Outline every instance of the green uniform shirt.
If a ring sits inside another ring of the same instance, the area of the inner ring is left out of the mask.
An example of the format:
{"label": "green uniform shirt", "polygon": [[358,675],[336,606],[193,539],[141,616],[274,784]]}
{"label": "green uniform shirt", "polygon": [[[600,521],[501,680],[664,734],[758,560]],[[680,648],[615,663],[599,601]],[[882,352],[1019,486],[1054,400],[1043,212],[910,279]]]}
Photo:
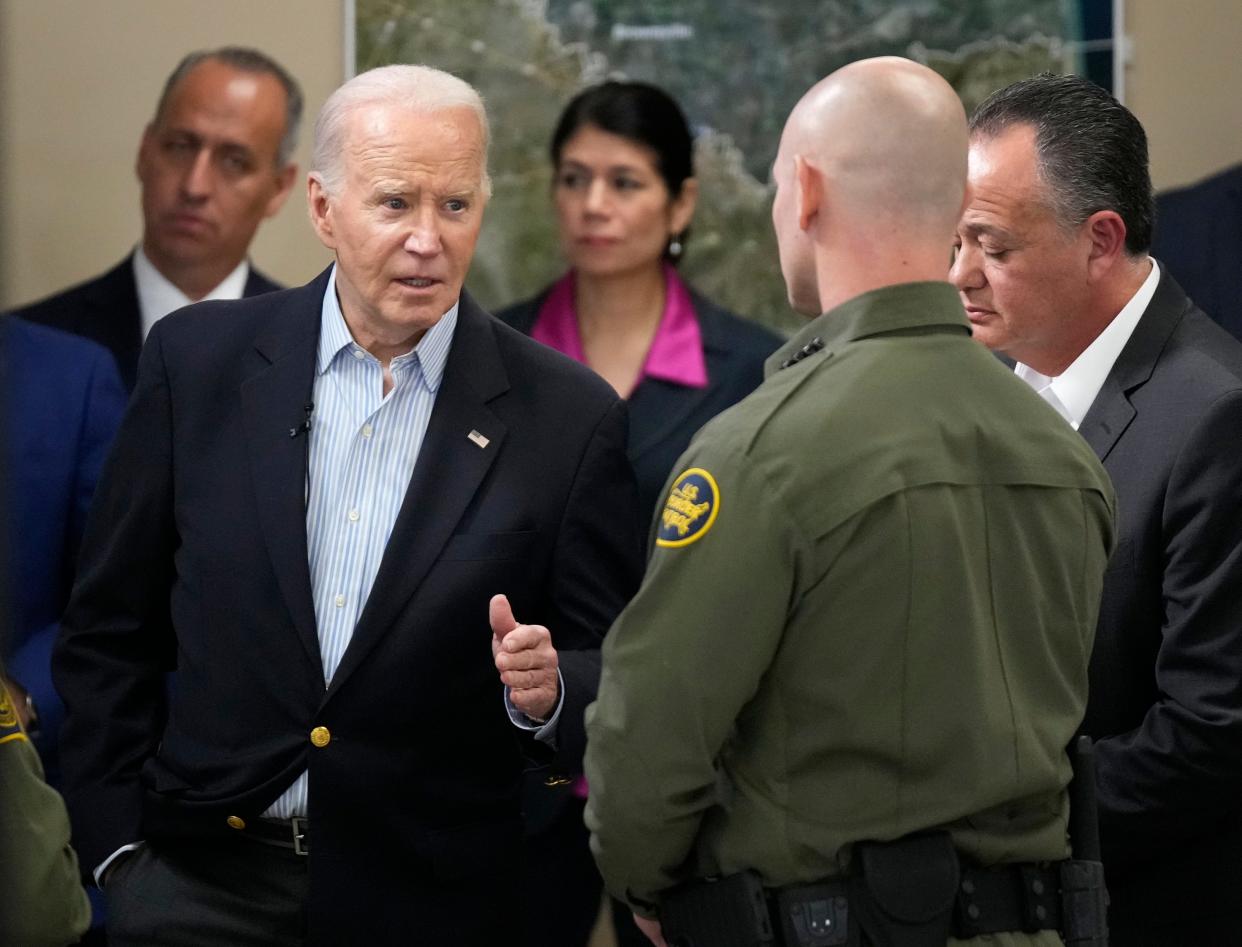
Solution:
{"label": "green uniform shirt", "polygon": [[26,737],[4,685],[0,682],[0,944],[28,947],[57,947],[76,942],[87,929],[91,913],[87,896],[80,882],[76,856],[69,844],[70,825],[61,797],[45,783],[37,753]]}
{"label": "green uniform shirt", "polygon": [[893,839],[917,830],[947,826],[965,860],[980,864],[1066,858],[1068,747],[1085,709],[1088,661],[1113,529],[1114,495],[1105,472],[1080,436],[984,348],[972,340],[956,294],[946,283],[914,283],[872,291],[818,317],[771,359],[763,386],[699,432],[670,480],[667,504],[654,525],[651,559],[642,588],[606,638],[598,701],[588,709],[588,820],[595,856],[610,890],[648,913],[666,888],[692,877],[756,869],[770,887],[835,876],[848,869],[853,841]]}

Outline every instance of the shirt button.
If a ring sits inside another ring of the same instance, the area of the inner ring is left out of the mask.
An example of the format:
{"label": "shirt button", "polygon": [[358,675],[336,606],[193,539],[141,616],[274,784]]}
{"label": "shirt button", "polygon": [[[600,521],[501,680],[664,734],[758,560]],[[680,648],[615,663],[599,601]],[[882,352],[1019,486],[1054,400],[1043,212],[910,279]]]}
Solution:
{"label": "shirt button", "polygon": [[360,514],[357,509],[353,509],[348,512],[348,517],[351,522],[356,522],[360,519]]}
{"label": "shirt button", "polygon": [[337,607],[343,607],[345,603],[345,597],[342,593],[335,596],[334,602]]}
{"label": "shirt button", "polygon": [[365,354],[363,350],[356,347],[352,349],[352,353],[355,358],[360,360],[364,358]]}
{"label": "shirt button", "polygon": [[329,729],[323,726],[316,726],[310,733],[310,739],[313,745],[318,748],[326,747],[331,742],[331,735]]}
{"label": "shirt button", "polygon": [[236,830],[244,830],[246,827],[246,823],[244,819],[235,815],[231,815],[227,817],[226,822],[229,827]]}
{"label": "shirt button", "polygon": [[373,430],[372,425],[368,423],[362,427],[361,432],[364,437],[369,438],[372,436]]}

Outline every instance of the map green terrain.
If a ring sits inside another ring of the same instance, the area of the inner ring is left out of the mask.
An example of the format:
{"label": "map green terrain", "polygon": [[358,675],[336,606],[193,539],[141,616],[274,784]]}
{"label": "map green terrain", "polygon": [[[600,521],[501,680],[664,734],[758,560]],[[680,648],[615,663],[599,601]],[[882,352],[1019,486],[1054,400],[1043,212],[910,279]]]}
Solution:
{"label": "map green terrain", "polygon": [[564,103],[582,87],[613,76],[659,83],[679,100],[696,132],[696,165],[701,197],[681,270],[693,285],[731,310],[787,332],[802,321],[788,309],[771,226],[769,172],[785,117],[804,91],[815,81],[848,61],[877,55],[898,54],[926,63],[955,85],[968,110],[994,89],[1042,70],[1070,71],[1077,6],[1064,0],[804,0],[764,3],[725,0],[356,0],[357,71],[397,62],[426,63],[459,75],[482,91],[492,120],[491,170],[495,188],[468,286],[483,305],[494,309],[532,294],[563,270],[551,209],[547,139]]}

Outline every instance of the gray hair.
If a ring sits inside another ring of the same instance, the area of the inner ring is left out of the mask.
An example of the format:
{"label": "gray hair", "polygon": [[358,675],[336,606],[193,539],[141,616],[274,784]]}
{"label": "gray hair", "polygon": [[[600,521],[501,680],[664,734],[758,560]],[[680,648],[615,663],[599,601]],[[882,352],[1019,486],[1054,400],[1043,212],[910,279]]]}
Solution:
{"label": "gray hair", "polygon": [[483,102],[478,92],[463,80],[446,72],[423,65],[389,65],[364,72],[342,85],[328,98],[319,114],[315,127],[310,170],[329,194],[338,193],[342,175],[346,119],[358,107],[375,104],[388,104],[404,107],[413,111],[436,112],[462,107],[472,110],[478,119],[483,145],[483,177],[481,183],[484,196],[491,196],[491,181],[487,171],[487,158],[490,138],[489,123]]}
{"label": "gray hair", "polygon": [[190,53],[180,61],[166,81],[157,104],[154,121],[158,122],[162,117],[168,100],[173,90],[185,76],[204,61],[213,60],[243,72],[273,76],[284,90],[286,99],[284,131],[278,147],[276,163],[279,168],[289,163],[296,148],[304,102],[300,87],[290,74],[272,58],[254,48],[226,46],[213,50],[201,50]]}

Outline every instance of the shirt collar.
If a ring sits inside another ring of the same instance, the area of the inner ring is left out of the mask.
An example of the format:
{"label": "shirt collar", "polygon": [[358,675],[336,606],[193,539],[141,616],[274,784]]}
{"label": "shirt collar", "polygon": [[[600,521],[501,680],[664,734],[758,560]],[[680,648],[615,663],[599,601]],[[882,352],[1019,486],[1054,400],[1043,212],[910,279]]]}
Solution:
{"label": "shirt collar", "polygon": [[[430,391],[437,391],[442,381],[461,303],[459,299],[423,336],[411,352],[393,358],[392,364],[395,369],[408,362],[418,361],[424,383]],[[345,321],[336,291],[336,266],[334,264],[321,305],[321,323],[316,366],[317,376],[327,372],[334,361],[345,351],[360,351],[368,358],[375,358],[355,342]]]}
{"label": "shirt collar", "polygon": [[[646,378],[656,378],[690,388],[706,388],[708,379],[700,326],[689,290],[671,265],[664,264],[665,288],[665,307],[639,376],[639,382]],[[531,330],[532,338],[582,363],[586,363],[574,301],[575,274],[571,271],[555,283],[544,300]]]}
{"label": "shirt collar", "polygon": [[1151,258],[1151,271],[1137,291],[1118,314],[1064,372],[1055,377],[1046,376],[1020,362],[1015,365],[1015,373],[1037,391],[1050,387],[1070,424],[1077,429],[1085,418],[1099,391],[1154,295],[1159,282],[1160,270],[1155,260]]}
{"label": "shirt collar", "polygon": [[970,333],[969,325],[955,289],[949,283],[937,281],[921,281],[882,287],[859,295],[810,321],[765,361],[765,377],[771,375],[792,359],[797,362],[799,353],[824,348],[831,350],[869,336],[907,329],[949,327]]}
{"label": "shirt collar", "polygon": [[[156,321],[170,313],[191,304],[192,300],[158,270],[139,245],[133,253],[133,269],[139,300],[144,338]],[[249,275],[249,261],[244,259],[222,281],[205,296],[203,300],[232,300],[242,298]]]}

